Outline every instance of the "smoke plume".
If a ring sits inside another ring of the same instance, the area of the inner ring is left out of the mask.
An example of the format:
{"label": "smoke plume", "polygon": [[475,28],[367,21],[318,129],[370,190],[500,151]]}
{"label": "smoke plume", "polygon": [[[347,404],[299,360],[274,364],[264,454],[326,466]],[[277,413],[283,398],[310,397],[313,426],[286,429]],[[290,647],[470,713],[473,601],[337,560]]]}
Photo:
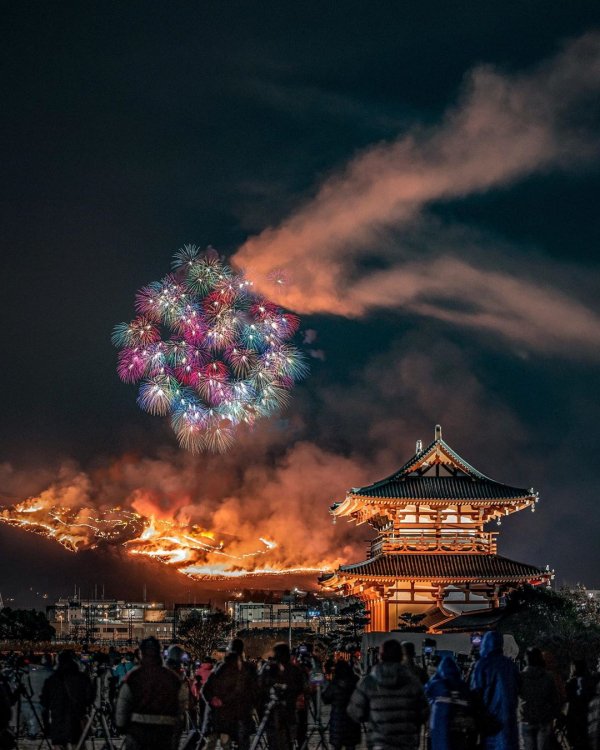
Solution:
{"label": "smoke plume", "polygon": [[[448,252],[444,227],[438,226],[436,235],[421,230],[432,227],[426,210],[433,205],[500,188],[532,175],[553,170],[572,171],[598,155],[598,140],[581,116],[585,104],[597,97],[600,86],[600,35],[591,32],[566,45],[560,54],[526,73],[508,75],[483,65],[467,75],[460,98],[435,127],[415,126],[391,143],[380,143],[359,154],[322,184],[314,197],[278,225],[248,240],[233,257],[236,263],[255,275],[259,284],[275,269],[289,269],[295,282],[281,294],[280,302],[299,312],[361,316],[375,308],[396,308],[495,333],[535,349],[553,352],[562,351],[568,341],[578,351],[595,352],[600,341],[600,318],[596,311],[553,284],[542,282],[544,264],[527,269],[492,252],[484,263],[467,251]],[[375,257],[384,270],[368,271],[370,261]]]}

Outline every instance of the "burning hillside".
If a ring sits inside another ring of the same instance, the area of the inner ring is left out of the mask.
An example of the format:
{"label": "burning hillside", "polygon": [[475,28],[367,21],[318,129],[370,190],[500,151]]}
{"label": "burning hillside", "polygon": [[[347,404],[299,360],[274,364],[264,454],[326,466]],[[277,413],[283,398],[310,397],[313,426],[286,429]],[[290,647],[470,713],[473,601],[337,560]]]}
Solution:
{"label": "burning hillside", "polygon": [[[31,498],[0,511],[0,521],[56,541],[72,552],[113,544],[123,546],[128,554],[140,556],[162,563],[193,579],[202,580],[214,578],[238,578],[242,577],[313,573],[328,569],[332,565],[326,561],[310,566],[302,565],[287,567],[278,562],[277,542],[264,538],[259,538],[254,549],[247,552],[229,552],[227,544],[214,533],[189,522],[158,519],[116,507],[100,510],[87,507],[75,509],[65,506],[46,505],[40,498]],[[231,546],[239,546],[240,540],[229,534],[232,539]]]}

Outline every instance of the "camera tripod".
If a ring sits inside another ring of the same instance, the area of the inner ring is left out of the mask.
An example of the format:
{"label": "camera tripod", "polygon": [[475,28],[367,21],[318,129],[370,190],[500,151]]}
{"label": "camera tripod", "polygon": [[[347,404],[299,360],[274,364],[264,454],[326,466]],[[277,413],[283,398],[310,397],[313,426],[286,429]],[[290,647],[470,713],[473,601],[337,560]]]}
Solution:
{"label": "camera tripod", "polygon": [[200,729],[197,722],[191,712],[188,710],[185,715],[185,727],[184,736],[187,731],[187,737],[183,740],[183,744],[180,743],[180,750],[197,750],[204,746],[204,731]]}
{"label": "camera tripod", "polygon": [[74,750],[82,750],[85,746],[86,740],[89,738],[92,744],[92,748],[95,748],[95,739],[93,731],[94,723],[98,719],[102,734],[100,739],[104,738],[104,748],[108,748],[108,750],[118,750],[111,732],[107,718],[110,714],[110,707],[106,704],[102,703],[100,707],[94,705],[91,710],[81,735],[77,744]]}
{"label": "camera tripod", "polygon": [[262,718],[259,724],[255,735],[250,746],[250,750],[255,750],[268,748],[268,744],[265,735],[271,714],[277,705],[282,705],[282,701],[273,688],[271,690],[271,697],[266,707]]}
{"label": "camera tripod", "polygon": [[37,748],[39,750],[45,742],[49,750],[52,750],[52,746],[44,728],[44,724],[32,700],[32,695],[23,683],[24,672],[18,669],[14,672],[16,679],[16,688],[14,692],[17,694],[16,722],[15,741],[15,746],[18,750],[21,739],[20,732],[22,712],[22,699],[25,698],[27,704],[36,722],[42,737]]}
{"label": "camera tripod", "polygon": [[309,702],[309,711],[313,719],[312,724],[309,729],[300,750],[308,750],[310,741],[313,736],[318,735],[318,741],[315,750],[328,750],[329,748],[326,731],[327,728],[322,719],[321,685],[317,685],[316,689],[315,700]]}

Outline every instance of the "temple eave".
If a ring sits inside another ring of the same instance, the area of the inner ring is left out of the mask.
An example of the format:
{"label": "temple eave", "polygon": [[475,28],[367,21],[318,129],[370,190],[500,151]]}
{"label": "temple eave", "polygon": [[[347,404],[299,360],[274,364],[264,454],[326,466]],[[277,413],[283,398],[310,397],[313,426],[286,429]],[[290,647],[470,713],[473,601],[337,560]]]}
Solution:
{"label": "temple eave", "polygon": [[419,581],[430,582],[434,585],[441,584],[451,584],[480,583],[484,584],[521,582],[525,583],[544,582],[553,576],[551,572],[544,572],[540,571],[539,575],[503,576],[495,576],[485,577],[481,576],[443,577],[421,576],[363,575],[355,576],[341,572],[334,573],[331,577],[318,579],[321,585],[328,588],[336,588],[349,585],[359,585],[370,582],[378,584],[385,583],[390,584],[396,581]]}
{"label": "temple eave", "polygon": [[421,496],[409,497],[377,496],[354,494],[349,494],[344,501],[332,506],[331,511],[334,515],[347,515],[357,508],[365,505],[370,506],[378,506],[382,505],[401,508],[416,504],[425,504],[435,506],[459,505],[466,506],[472,505],[477,507],[506,506],[517,506],[522,507],[536,501],[536,496],[531,494],[507,498],[496,498],[474,497],[465,498],[453,497],[433,497]]}
{"label": "temple eave", "polygon": [[485,515],[484,522],[491,519],[512,514],[533,506],[538,501],[535,495],[524,496],[520,498],[500,499],[471,498],[462,500],[454,498],[414,498],[372,497],[356,495],[350,495],[342,502],[331,506],[330,511],[331,515],[337,518],[347,517],[349,522],[354,522],[358,525],[369,522],[376,516],[389,511],[404,511],[411,506],[427,506],[437,512],[444,509],[454,508],[461,505],[461,515],[468,515],[470,508],[480,514],[483,509],[489,510]]}
{"label": "temple eave", "polygon": [[320,579],[323,585],[328,586],[338,579],[342,585],[352,582],[381,582],[398,580],[407,581],[429,581],[448,584],[480,582],[484,583],[527,582],[545,580],[551,577],[552,572],[494,554],[423,553],[405,554],[383,554],[352,565],[341,566],[338,570]]}
{"label": "temple eave", "polygon": [[448,496],[436,497],[418,496],[410,497],[378,496],[352,494],[347,497],[347,500],[356,501],[362,503],[378,505],[382,503],[404,506],[417,503],[422,504],[434,504],[455,505],[458,503],[462,505],[511,505],[517,503],[523,503],[535,501],[536,496],[530,494],[507,498],[496,498],[474,497],[465,498]]}

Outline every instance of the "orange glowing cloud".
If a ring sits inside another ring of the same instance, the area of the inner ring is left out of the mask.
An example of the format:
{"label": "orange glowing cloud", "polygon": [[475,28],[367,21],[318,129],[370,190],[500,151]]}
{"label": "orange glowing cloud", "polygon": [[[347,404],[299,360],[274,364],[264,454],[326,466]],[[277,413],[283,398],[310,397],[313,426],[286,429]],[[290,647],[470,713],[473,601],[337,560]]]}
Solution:
{"label": "orange glowing cloud", "polygon": [[[437,127],[414,127],[395,141],[368,148],[322,184],[314,197],[278,225],[248,240],[234,256],[234,262],[252,274],[257,284],[285,305],[299,312],[360,316],[375,308],[395,308],[491,331],[536,349],[562,352],[575,336],[576,348],[596,353],[600,337],[600,317],[596,311],[554,285],[539,285],[535,268],[528,275],[498,255],[495,260],[502,270],[493,269],[494,257],[485,264],[470,257],[467,250],[450,255],[445,249],[447,239],[442,226],[436,236],[418,235],[423,245],[411,253],[401,232],[412,232],[415,225],[429,222],[425,210],[436,202],[454,200],[504,186],[531,175],[550,170],[573,170],[599,154],[597,138],[573,119],[573,112],[600,93],[600,35],[590,33],[568,44],[559,55],[524,74],[506,75],[487,67],[477,68],[468,76],[457,104],[448,110]],[[276,269],[290,270],[295,283],[274,288],[268,280]],[[361,265],[375,253],[387,268],[373,273]],[[451,311],[451,300],[459,300],[472,310],[466,314]]]}

